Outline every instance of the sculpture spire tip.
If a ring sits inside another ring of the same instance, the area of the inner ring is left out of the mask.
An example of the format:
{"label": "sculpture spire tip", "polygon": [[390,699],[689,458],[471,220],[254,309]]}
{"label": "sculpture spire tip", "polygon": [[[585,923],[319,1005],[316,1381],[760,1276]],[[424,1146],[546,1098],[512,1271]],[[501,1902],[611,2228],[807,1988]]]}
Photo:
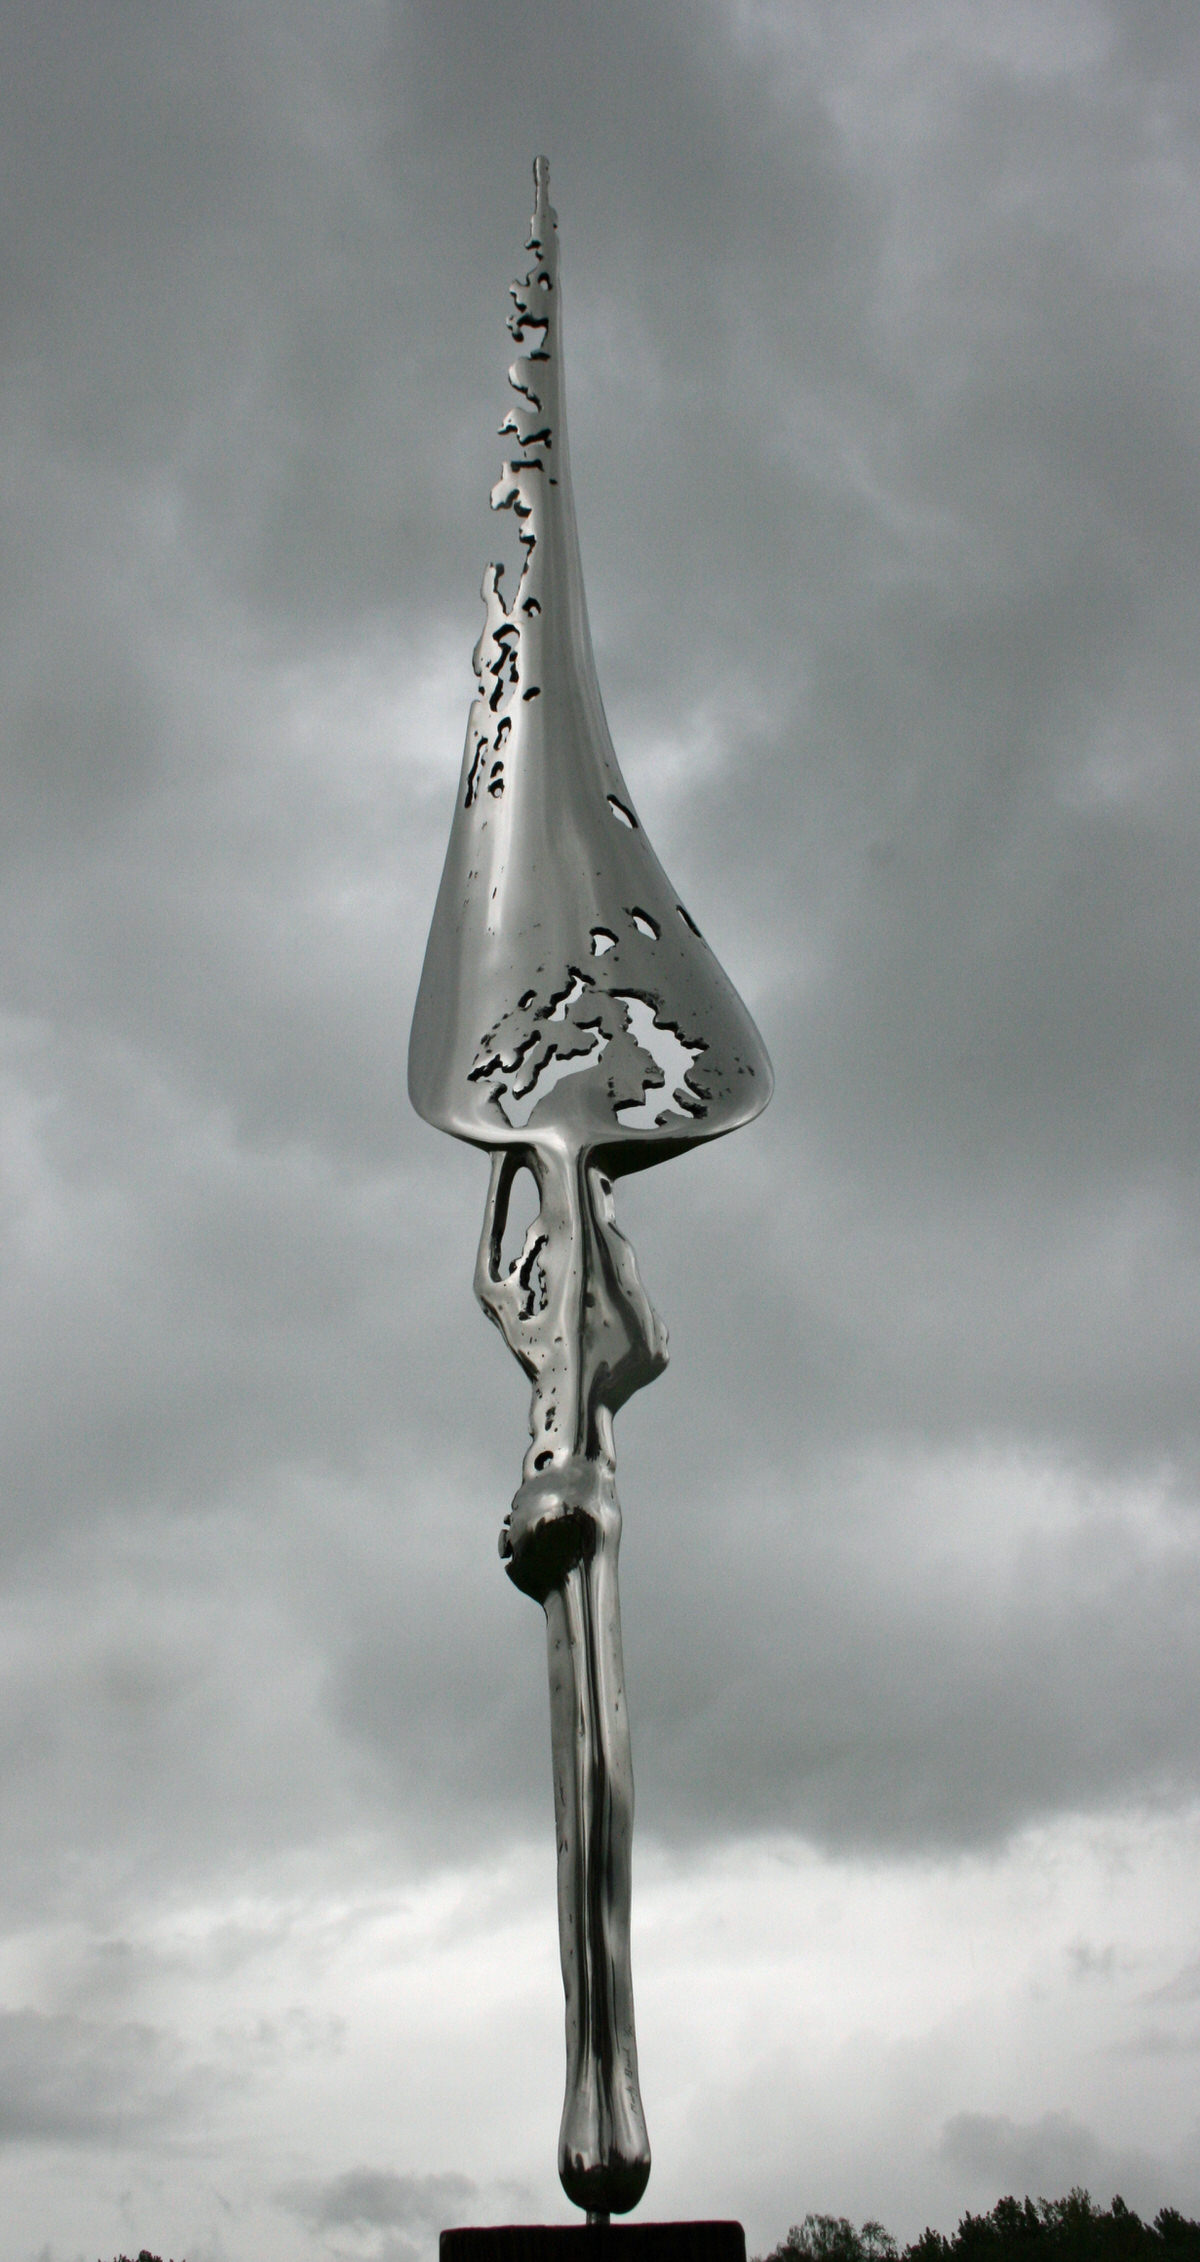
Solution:
{"label": "sculpture spire tip", "polygon": [[545,241],[547,232],[556,228],[557,216],[549,200],[549,160],[543,155],[538,155],[533,162],[534,196],[534,208],[531,225],[530,248],[536,243]]}

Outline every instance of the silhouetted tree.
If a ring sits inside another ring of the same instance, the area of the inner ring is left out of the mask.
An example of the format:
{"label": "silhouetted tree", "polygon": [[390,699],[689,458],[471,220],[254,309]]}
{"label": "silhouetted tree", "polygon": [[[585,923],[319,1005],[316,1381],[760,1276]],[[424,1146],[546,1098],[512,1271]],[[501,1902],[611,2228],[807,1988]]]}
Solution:
{"label": "silhouetted tree", "polygon": [[[136,2262],[162,2262],[162,2258],[150,2254],[149,2250],[142,2249],[136,2258]],[[114,2262],[132,2262],[132,2258],[123,2255],[114,2258]]]}
{"label": "silhouetted tree", "polygon": [[784,2241],[774,2251],[768,2262],[896,2262],[897,2243],[882,2225],[872,2220],[866,2221],[858,2231],[846,2217],[808,2213],[801,2224],[791,2226]]}

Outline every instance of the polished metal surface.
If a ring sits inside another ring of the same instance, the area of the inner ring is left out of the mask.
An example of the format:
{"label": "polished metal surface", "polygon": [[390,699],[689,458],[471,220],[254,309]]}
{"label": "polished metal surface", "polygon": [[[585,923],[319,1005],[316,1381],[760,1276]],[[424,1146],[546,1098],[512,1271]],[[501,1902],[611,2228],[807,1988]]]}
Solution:
{"label": "polished metal surface", "polygon": [[[616,1570],[622,1519],[615,1489],[614,1417],[621,1403],[666,1366],[666,1338],[614,1216],[613,1181],[748,1122],[767,1104],[773,1080],[762,1038],[647,842],[612,748],[596,681],[572,501],[563,396],[556,226],[545,159],[537,160],[528,276],[513,289],[514,405],[503,427],[517,447],[492,495],[493,508],[513,510],[524,563],[510,601],[498,566],[484,576],[485,623],[474,657],[476,681],[453,824],[415,1011],[409,1058],[409,1094],[425,1120],[492,1153],[475,1291],[533,1383],[529,1452],[499,1546],[510,1578],[544,1606],[548,1630],[561,1956],[566,2003],[567,2077],[558,2166],[567,2196],[594,2215],[631,2209],[643,2193],[651,2164],[638,2083],[629,1943],[632,1782]],[[539,1208],[513,1258],[503,1255],[510,1211],[526,1170],[535,1184]]]}

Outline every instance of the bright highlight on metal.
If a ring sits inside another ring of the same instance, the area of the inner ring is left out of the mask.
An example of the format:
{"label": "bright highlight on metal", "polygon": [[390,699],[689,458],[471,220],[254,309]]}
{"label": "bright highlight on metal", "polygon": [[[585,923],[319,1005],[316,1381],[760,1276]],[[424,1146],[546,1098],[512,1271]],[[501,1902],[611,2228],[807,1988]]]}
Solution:
{"label": "bright highlight on metal", "polygon": [[[410,1098],[426,1121],[492,1153],[491,1179],[475,1276],[476,1293],[533,1383],[529,1452],[499,1544],[510,1579],[544,1606],[548,1631],[561,1957],[566,2003],[567,2078],[559,2148],[559,2176],[571,2201],[595,2215],[629,2211],[645,2191],[651,2161],[638,2083],[629,1942],[633,1786],[623,1681],[617,1571],[621,1516],[615,1488],[614,1417],[620,1405],[667,1364],[666,1331],[644,1294],[632,1249],[614,1222],[613,1181],[751,1121],[771,1097],[771,1065],[753,1022],[652,851],[613,753],[592,657],[570,480],[563,388],[557,234],[545,159],[537,159],[528,276],[513,288],[514,404],[500,430],[516,442],[491,503],[514,512],[523,565],[510,601],[498,565],[484,576],[485,617],[455,815],[416,1006],[409,1056]],[[528,1170],[540,1207],[511,1263],[502,1254],[515,1183]]]}

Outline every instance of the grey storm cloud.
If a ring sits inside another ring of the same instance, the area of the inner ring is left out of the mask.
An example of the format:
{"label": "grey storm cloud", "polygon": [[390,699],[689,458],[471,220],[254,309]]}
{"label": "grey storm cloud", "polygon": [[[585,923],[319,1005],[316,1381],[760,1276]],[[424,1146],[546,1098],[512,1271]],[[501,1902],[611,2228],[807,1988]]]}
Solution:
{"label": "grey storm cloud", "polygon": [[[192,10],[39,3],[0,18],[0,176],[3,182],[0,627],[0,1492],[0,1906],[120,1928],[124,1909],[280,1862],[434,1865],[549,1829],[541,1625],[500,1574],[494,1543],[525,1443],[523,1388],[469,1293],[484,1167],[415,1121],[403,1091],[408,1023],[450,817],[485,563],[507,547],[488,506],[534,152],[547,149],[561,226],[573,463],[599,671],[617,749],[652,840],[761,1024],[778,1076],[763,1123],[620,1192],[645,1282],[672,1329],[673,1368],[622,1416],[623,1602],[642,1832],[679,1847],[792,1830],[838,1855],[995,1849],[1055,1815],[1177,1811],[1200,1785],[1198,911],[1200,40],[1191,12],[1164,4],[829,5],[215,0]],[[107,2073],[149,2126],[176,2077],[118,2004],[116,2025],[5,2028],[10,2107],[90,2142]],[[1079,2132],[967,2116],[945,2138],[963,2175],[1108,2174]],[[442,2188],[380,2168],[306,2182],[305,2222],[407,2236]]]}
{"label": "grey storm cloud", "polygon": [[[406,1027],[452,792],[502,395],[504,281],[519,253],[528,154],[557,115],[576,476],[600,661],[616,736],[654,838],[763,1022],[780,1077],[774,1110],[753,1135],[628,1195],[645,1273],[675,1331],[677,1372],[625,1420],[630,1496],[658,1503],[631,1532],[628,1613],[645,1780],[670,1776],[662,1828],[780,1818],[834,1837],[977,1839],[1054,1805],[1194,1783],[1194,1585],[1087,1516],[1096,1476],[1176,1471],[1183,1535],[1195,1455],[1197,1041],[1193,600],[1200,523],[1191,338],[1171,165],[1190,144],[1189,82],[1163,75],[1167,22],[1067,10],[1034,66],[954,19],[930,78],[932,17],[901,34],[868,11],[860,56],[835,12],[701,11],[694,37],[668,10],[529,9],[521,71],[464,75],[460,54],[504,48],[504,10],[352,9],[335,36],[321,9],[10,13],[5,77],[12,190],[7,482],[24,541],[7,621],[4,947],[12,1232],[4,1456],[17,1580],[85,1581],[114,1518],[134,1551],[170,1531],[178,1580],[217,1519],[297,1672],[316,1665],[323,1746],[387,1802],[432,1749],[445,1827],[499,1796],[477,1719],[534,1729],[535,1698],[505,1688],[511,1598],[483,1599],[489,1520],[459,1503],[507,1498],[523,1415],[510,1376],[470,1310],[468,1275],[480,1174],[408,1118],[401,1079]],[[1047,1583],[1021,1608],[963,1590],[941,1610],[856,1467],[881,1452],[955,1454],[975,1441],[1077,1471],[1086,1547],[1125,1589],[1116,1637],[1100,1639],[1109,1590],[1046,1540]],[[482,1565],[454,1634],[435,1639],[413,1583],[429,1515],[454,1559]],[[624,23],[639,65],[622,79],[627,162],[612,172],[610,57]],[[876,1552],[863,1572],[835,1536],[867,1518]],[[209,1649],[219,1729],[239,1674]],[[253,1534],[292,1487],[267,1569]],[[1166,1634],[1152,1691],[1138,1663],[1148,1627]],[[863,110],[871,69],[892,72],[890,102]],[[729,1639],[692,1640],[723,1594]]]}
{"label": "grey storm cloud", "polygon": [[446,2215],[477,2196],[477,2187],[469,2178],[453,2173],[419,2176],[359,2167],[322,2183],[296,2184],[280,2195],[288,2209],[319,2230],[339,2228],[424,2228],[438,2224]]}
{"label": "grey storm cloud", "polygon": [[65,2014],[49,2016],[27,2011],[0,2013],[0,2146],[69,2143],[111,2143],[115,2136],[156,2134],[179,2124],[205,2102],[212,2089],[211,2073],[186,2066],[178,2040],[138,2022],[104,2023]]}
{"label": "grey storm cloud", "polygon": [[1161,2203],[1162,2163],[1134,2149],[1121,2153],[1099,2141],[1094,2133],[1065,2113],[1052,2113],[1032,2123],[1016,2123],[1004,2116],[964,2113],[949,2121],[943,2132],[939,2151],[947,2163],[971,2176],[980,2189],[990,2192],[1000,2187],[1015,2193],[1057,2197],[1077,2187],[1104,2194],[1103,2205],[1115,2194],[1136,2210],[1148,2209],[1151,2219]]}

